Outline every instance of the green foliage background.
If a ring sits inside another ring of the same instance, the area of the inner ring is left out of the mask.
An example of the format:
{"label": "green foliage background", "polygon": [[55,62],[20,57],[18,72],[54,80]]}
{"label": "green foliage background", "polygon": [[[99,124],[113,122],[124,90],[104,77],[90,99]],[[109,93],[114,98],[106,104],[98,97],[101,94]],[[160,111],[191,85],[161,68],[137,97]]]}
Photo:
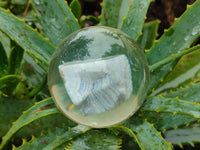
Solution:
{"label": "green foliage background", "polygon": [[[46,150],[53,149],[87,150],[91,149],[106,150],[128,149],[161,150],[173,149],[175,145],[182,147],[186,144],[194,145],[200,142],[200,126],[199,122],[200,116],[200,95],[199,91],[200,87],[200,64],[199,60],[200,50],[200,46],[194,44],[195,40],[200,36],[200,1],[198,0],[192,5],[187,7],[187,9],[181,17],[177,19],[173,25],[156,41],[157,32],[159,21],[157,20],[145,23],[146,13],[152,0],[104,0],[102,4],[102,10],[101,17],[87,16],[81,17],[81,8],[78,0],[73,0],[70,6],[63,0],[18,0],[1,0],[0,3],[0,70],[0,137],[2,137],[0,149],[19,149],[23,150],[32,149],[42,149]],[[63,116],[54,104],[47,87],[46,76],[50,59],[58,44],[67,36],[71,33],[80,29],[86,20],[90,20],[94,22],[98,25],[108,26],[120,29],[131,37],[145,50],[145,54],[149,64],[150,72],[150,86],[148,90],[148,95],[143,105],[136,114],[121,124],[105,129],[92,129],[75,123]],[[24,18],[21,10],[26,8],[27,2],[30,3],[31,7]],[[12,14],[9,10],[10,8],[16,15]]]}

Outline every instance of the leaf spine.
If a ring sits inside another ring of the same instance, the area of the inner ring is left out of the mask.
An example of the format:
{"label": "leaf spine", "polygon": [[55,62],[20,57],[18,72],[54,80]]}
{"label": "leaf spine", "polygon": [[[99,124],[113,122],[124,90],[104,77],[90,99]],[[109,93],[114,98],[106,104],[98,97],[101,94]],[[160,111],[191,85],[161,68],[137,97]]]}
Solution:
{"label": "leaf spine", "polygon": [[16,148],[16,147],[13,143],[12,145],[12,150],[15,150]]}

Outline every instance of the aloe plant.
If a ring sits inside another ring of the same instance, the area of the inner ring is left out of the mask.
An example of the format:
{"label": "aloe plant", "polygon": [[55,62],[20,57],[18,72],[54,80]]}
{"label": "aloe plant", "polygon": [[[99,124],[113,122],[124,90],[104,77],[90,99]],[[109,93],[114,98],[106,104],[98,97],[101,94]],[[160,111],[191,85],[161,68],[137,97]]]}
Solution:
{"label": "aloe plant", "polygon": [[199,54],[200,46],[193,44],[200,34],[200,0],[189,6],[182,16],[176,20],[174,24],[156,41],[157,30],[159,22],[157,20],[144,24],[147,11],[151,0],[103,0],[101,19],[99,21],[99,25],[108,26],[120,29],[136,41],[143,49],[149,64],[150,74],[150,83],[148,91],[148,95],[143,105],[134,115],[124,122],[108,128],[102,129],[94,129],[77,124],[63,116],[61,112],[56,107],[47,89],[46,76],[50,60],[53,53],[60,42],[71,33],[80,29],[80,5],[77,0],[74,0],[71,5],[74,15],[68,4],[63,0],[29,0],[36,16],[32,21],[40,26],[35,29],[26,24],[31,20],[22,19],[14,15],[8,10],[0,7],[0,35],[1,39],[0,46],[0,111],[0,136],[2,137],[0,149],[18,149],[22,150],[33,149],[67,149],[71,150],[78,149],[107,149],[109,150],[126,149],[162,150],[172,149],[176,145],[183,147],[184,143],[193,145],[200,142],[199,133],[200,105],[199,83],[200,75]]}

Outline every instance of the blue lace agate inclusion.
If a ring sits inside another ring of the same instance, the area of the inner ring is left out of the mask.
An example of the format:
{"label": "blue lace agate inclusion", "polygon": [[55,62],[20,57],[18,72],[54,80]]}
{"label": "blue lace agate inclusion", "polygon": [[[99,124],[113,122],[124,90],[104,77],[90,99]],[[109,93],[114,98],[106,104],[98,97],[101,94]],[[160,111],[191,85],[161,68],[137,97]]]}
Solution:
{"label": "blue lace agate inclusion", "polygon": [[66,63],[59,65],[59,71],[64,83],[64,86],[73,104],[78,108],[79,112],[83,115],[89,115],[102,113],[106,111],[112,110],[125,101],[129,99],[133,91],[131,76],[131,69],[128,60],[126,56],[122,54],[123,55],[118,55],[109,57],[102,59],[86,61],[78,61],[74,62]]}

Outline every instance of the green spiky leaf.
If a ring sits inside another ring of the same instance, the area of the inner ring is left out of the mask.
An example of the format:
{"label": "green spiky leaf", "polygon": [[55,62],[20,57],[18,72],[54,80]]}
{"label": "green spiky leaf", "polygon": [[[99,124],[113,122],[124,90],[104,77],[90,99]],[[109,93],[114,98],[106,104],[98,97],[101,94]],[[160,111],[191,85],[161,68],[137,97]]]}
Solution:
{"label": "green spiky leaf", "polygon": [[189,126],[191,127],[187,127],[174,130],[167,131],[165,134],[165,137],[166,141],[167,141],[173,144],[173,145],[177,145],[181,147],[182,147],[182,145],[186,144],[190,144],[194,146],[194,143],[199,143],[200,141],[200,127],[198,126]]}
{"label": "green spiky leaf", "polygon": [[78,125],[72,128],[68,131],[64,133],[58,137],[52,142],[43,148],[43,150],[46,150],[53,149],[59,146],[75,137],[84,133],[90,129],[90,128],[87,127],[82,125]]}
{"label": "green spiky leaf", "polygon": [[199,91],[200,87],[200,83],[192,85],[189,86],[189,87],[182,89],[177,90],[179,91],[169,93],[164,95],[164,97],[174,98],[178,97],[180,99],[187,100],[192,102],[196,102],[200,103],[200,93]]}
{"label": "green spiky leaf", "polygon": [[49,63],[51,56],[53,53],[55,49],[55,48],[50,42],[43,38],[40,34],[35,31],[30,27],[13,15],[8,11],[1,8],[0,9],[0,21],[1,19],[0,26],[0,30],[1,30],[6,33],[9,37],[15,41],[31,56],[41,65],[47,70],[47,64]]}
{"label": "green spiky leaf", "polygon": [[200,118],[200,104],[196,103],[190,102],[187,101],[174,98],[169,98],[159,97],[153,96],[155,97],[147,97],[145,104],[144,102],[144,107],[142,107],[141,111],[148,111],[163,112],[174,113],[174,114],[178,113],[179,114],[183,114],[191,116],[195,118]]}
{"label": "green spiky leaf", "polygon": [[[194,40],[199,36],[200,30],[200,18],[199,16],[195,14],[199,14],[200,12],[199,5],[200,7],[200,1],[196,1],[191,7],[189,7],[179,19],[164,33],[157,43],[154,44],[150,50],[146,54],[147,59],[149,63],[149,65],[152,65],[165,58],[177,53],[178,52],[185,49],[190,45],[191,45]],[[156,87],[163,77],[167,74],[169,70],[173,65],[174,64],[170,64],[162,68],[151,73],[150,80],[150,85],[149,89],[152,89]]]}
{"label": "green spiky leaf", "polygon": [[67,1],[61,0],[56,0],[59,6],[66,18],[65,20],[71,29],[71,33],[72,32],[76,31],[80,29],[80,27],[78,23],[78,22],[73,14],[70,10],[66,2]]}
{"label": "green spiky leaf", "polygon": [[13,41],[12,46],[12,48],[10,54],[8,64],[8,73],[11,74],[17,74],[20,68],[21,62],[23,57],[23,53],[24,53],[23,49],[15,43]]}
{"label": "green spiky leaf", "polygon": [[[44,83],[44,78],[46,75],[47,74],[46,71],[45,72],[41,66],[34,62],[34,61],[29,55],[25,53],[24,56],[24,58],[21,64],[20,70],[20,74],[24,80],[25,86],[28,86],[28,88],[26,87],[25,91],[30,90],[36,89],[41,85]],[[44,96],[40,99],[43,99],[47,97],[49,97],[49,93],[48,88],[42,88],[42,91],[39,92]],[[26,97],[30,91],[26,92],[25,93]],[[20,92],[23,93],[25,92]],[[19,90],[21,90],[20,88]]]}
{"label": "green spiky leaf", "polygon": [[154,124],[155,128],[160,131],[165,131],[171,129],[175,129],[181,126],[182,126],[186,125],[190,123],[197,122],[198,120],[193,117],[186,115],[180,114],[176,114],[160,112],[149,112],[143,111],[145,112],[140,112],[139,116],[142,118],[147,119],[150,123]]}
{"label": "green spiky leaf", "polygon": [[[25,126],[14,135],[14,142],[11,143],[15,144],[16,142],[15,143],[16,138],[18,140],[23,138],[26,139],[30,139],[31,135],[38,136],[40,136],[42,131],[45,135],[48,129],[48,131],[50,130],[54,131],[55,129],[55,127],[62,128],[63,128],[63,123],[67,125],[68,126],[72,127],[76,125],[75,123],[71,121],[61,113],[59,113],[57,114],[51,115],[38,119],[31,123]],[[21,113],[26,110],[32,106],[33,106],[36,101],[34,100],[28,100],[26,99],[22,100],[10,98],[0,98],[0,137],[3,137],[12,125],[12,122],[16,121],[19,116],[20,118]],[[66,132],[66,128],[64,128],[65,130]]]}
{"label": "green spiky leaf", "polygon": [[[154,124],[155,124],[155,126],[158,130],[162,131],[174,128],[178,128],[179,126],[183,126],[190,123],[197,122],[198,120],[190,116],[181,114],[175,114],[160,112],[140,112],[140,116],[144,118],[148,118],[148,122],[149,121]],[[179,89],[178,91],[162,95],[167,98],[172,98],[176,99],[177,98],[182,99],[186,101],[189,101],[197,103],[200,102],[199,95],[200,84],[193,84],[195,85],[191,85],[188,87],[183,89]],[[144,103],[144,105],[143,108],[145,105]],[[169,122],[171,123],[168,123]]]}
{"label": "green spiky leaf", "polygon": [[1,53],[0,58],[0,77],[6,74],[7,74],[8,61],[6,53],[4,48],[1,42],[0,43],[0,55]]}
{"label": "green spiky leaf", "polygon": [[81,6],[78,0],[74,0],[70,3],[70,7],[72,12],[77,19],[79,19],[81,15]]}
{"label": "green spiky leaf", "polygon": [[142,120],[135,117],[130,119],[123,124],[125,126],[117,126],[112,128],[116,129],[114,128],[119,129],[126,133],[132,137],[134,137],[136,141],[140,147],[141,149],[146,150],[153,150],[158,149],[165,150],[169,150],[171,149],[170,144],[165,141],[161,135],[153,126],[153,125],[146,121],[142,121]]}
{"label": "green spiky leaf", "polygon": [[56,136],[59,136],[68,130],[69,126],[68,125],[62,128],[59,128],[54,131],[50,132],[39,137],[32,137],[32,139],[30,141],[26,142],[25,142],[20,146],[13,149],[15,150],[32,150],[41,149],[45,147],[46,145],[50,143],[58,137]]}
{"label": "green spiky leaf", "polygon": [[[164,81],[158,88],[155,92],[158,93],[164,91],[175,90],[179,90],[180,87],[186,87],[191,84],[198,83],[200,80],[200,64],[199,60],[200,54],[200,47],[199,50],[190,53],[182,57],[176,65],[170,74],[166,77]],[[197,47],[198,49],[198,46],[196,46],[193,48]]]}
{"label": "green spiky leaf", "polygon": [[138,38],[137,42],[143,50],[144,49],[150,49],[154,42],[156,38],[157,34],[158,26],[160,22],[159,20],[155,20],[144,24],[142,32],[142,35]]}
{"label": "green spiky leaf", "polygon": [[16,87],[20,80],[20,78],[18,76],[14,75],[9,75],[5,76],[4,75],[1,79],[0,77],[0,91],[4,92],[2,93],[8,94],[10,95]]}
{"label": "green spiky leaf", "polygon": [[171,55],[171,56],[164,59],[154,64],[149,66],[149,70],[152,72],[157,69],[158,69],[167,64],[173,61],[178,59],[184,55],[185,55],[191,52],[195,51],[200,50],[200,46],[195,46],[191,48],[189,48],[176,54]]}
{"label": "green spiky leaf", "polygon": [[108,132],[101,130],[92,130],[74,139],[73,142],[66,147],[66,150],[87,150],[94,149],[98,148],[98,150],[118,150],[120,143],[121,145],[121,140],[117,137],[109,132]]}
{"label": "green spiky leaf", "polygon": [[48,99],[42,101],[38,103],[37,103],[26,111],[19,117],[17,121],[13,123],[13,125],[9,130],[5,136],[3,137],[2,142],[0,146],[0,149],[2,149],[12,137],[16,132],[24,126],[30,123],[35,120],[39,119],[39,118],[53,114],[60,113],[59,111],[53,104],[52,98],[48,98]]}
{"label": "green spiky leaf", "polygon": [[30,98],[36,95],[42,88],[42,86],[43,88],[45,84],[47,79],[47,76],[45,76],[42,81],[38,86],[28,93],[28,97],[30,97]]}
{"label": "green spiky leaf", "polygon": [[[56,0],[50,0],[52,1],[46,0],[31,0],[32,4],[33,7],[36,12],[40,22],[42,26],[42,28],[45,34],[50,40],[53,44],[57,46],[62,40],[72,32],[70,25],[71,27],[71,25],[66,22],[67,19],[65,15],[61,9],[60,9],[59,5]],[[65,4],[65,8],[68,9],[67,7]]]}
{"label": "green spiky leaf", "polygon": [[137,40],[141,33],[145,18],[146,18],[146,13],[148,8],[151,1],[152,0],[134,0],[130,7],[130,8],[127,15],[123,21],[123,23],[121,27],[121,30],[126,33],[135,40]]}
{"label": "green spiky leaf", "polygon": [[14,99],[0,98],[0,137],[4,136],[11,126],[11,123],[14,121],[20,116],[22,111],[24,111],[33,105],[35,101],[19,100]]}
{"label": "green spiky leaf", "polygon": [[122,25],[123,19],[126,15],[129,9],[129,7],[130,3],[134,0],[104,0],[103,3],[101,16],[100,25],[108,26],[113,27],[120,29],[121,25]]}

